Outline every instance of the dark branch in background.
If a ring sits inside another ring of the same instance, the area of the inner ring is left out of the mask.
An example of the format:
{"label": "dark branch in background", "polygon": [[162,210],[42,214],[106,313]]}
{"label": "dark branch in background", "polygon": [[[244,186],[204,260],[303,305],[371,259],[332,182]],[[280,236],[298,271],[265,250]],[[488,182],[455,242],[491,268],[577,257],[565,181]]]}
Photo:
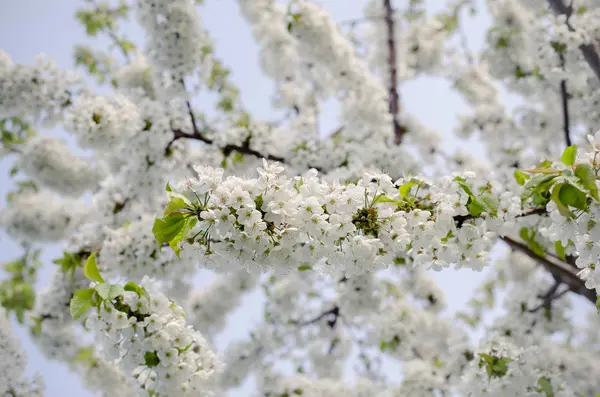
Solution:
{"label": "dark branch in background", "polygon": [[[581,44],[579,48],[584,58],[589,65],[596,76],[600,81],[600,57],[597,52],[593,44]],[[571,15],[573,11],[573,7],[571,5],[567,6],[564,2],[564,0],[548,0],[551,7],[555,14],[562,15],[566,15],[567,18]],[[573,33],[575,30],[567,19],[566,24],[568,28]]]}
{"label": "dark branch in background", "polygon": [[[567,91],[566,79],[563,79],[560,84],[561,100],[562,104],[563,116],[563,131],[565,136],[565,140],[567,147],[572,145],[570,134],[570,123],[568,102],[569,100],[569,95]],[[560,54],[561,61],[561,65],[564,70],[565,63],[565,59],[563,54]]]}
{"label": "dark branch in background", "polygon": [[323,312],[314,318],[303,322],[292,320],[291,323],[300,326],[304,326],[316,323],[326,317],[333,317],[326,322],[330,328],[334,328],[337,322],[338,318],[340,314],[340,310],[337,305],[332,308],[328,310]]}
{"label": "dark branch in background", "polygon": [[[193,132],[189,133],[185,132],[180,129],[173,130],[174,135],[173,137],[165,149],[165,154],[168,154],[174,142],[182,138],[196,140],[209,144],[213,144],[213,140],[205,136],[198,127],[196,121],[190,102],[188,100],[186,103],[192,123]],[[228,156],[231,152],[235,151],[239,153],[249,155],[260,158],[264,158],[273,161],[285,163],[285,159],[282,157],[266,153],[261,153],[249,147],[249,142],[245,142],[241,145],[229,144],[221,148],[225,156]]]}
{"label": "dark branch in background", "polygon": [[540,304],[533,308],[527,311],[533,313],[538,311],[543,308],[549,310],[550,310],[553,302],[561,297],[571,290],[568,288],[561,292],[557,293],[558,289],[562,284],[560,280],[555,280],[554,284],[551,286],[545,294],[538,296],[542,301]]}
{"label": "dark branch in background", "polygon": [[585,283],[577,274],[577,270],[562,261],[551,256],[538,256],[525,245],[508,237],[501,237],[501,240],[514,250],[522,252],[542,265],[545,269],[549,271],[556,281],[557,281],[568,286],[569,290],[584,297],[595,304],[596,300],[596,295],[594,290],[591,290],[585,287]]}
{"label": "dark branch in background", "polygon": [[401,143],[403,136],[406,132],[406,128],[401,125],[398,120],[399,106],[399,95],[397,89],[398,82],[397,77],[396,52],[395,34],[395,24],[393,16],[394,12],[391,4],[391,0],[384,0],[385,19],[387,30],[388,58],[388,64],[390,76],[389,87],[389,96],[388,100],[389,104],[389,111],[393,118],[394,141],[397,145]]}

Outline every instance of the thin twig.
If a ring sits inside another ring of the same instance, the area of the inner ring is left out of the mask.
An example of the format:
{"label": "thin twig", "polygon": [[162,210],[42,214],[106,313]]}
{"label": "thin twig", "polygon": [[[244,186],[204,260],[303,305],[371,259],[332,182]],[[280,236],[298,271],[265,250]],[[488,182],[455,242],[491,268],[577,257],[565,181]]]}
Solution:
{"label": "thin twig", "polygon": [[385,17],[385,21],[387,28],[388,60],[388,64],[390,76],[389,89],[389,111],[393,118],[394,140],[395,144],[397,145],[401,143],[403,136],[406,132],[406,128],[401,125],[398,120],[399,106],[399,96],[397,88],[398,83],[397,76],[395,31],[395,24],[393,16],[394,12],[392,7],[391,0],[384,0]]}
{"label": "thin twig", "polygon": [[[569,95],[567,91],[567,84],[566,79],[562,79],[560,84],[561,100],[563,115],[563,130],[565,138],[566,143],[567,147],[572,145],[570,134],[570,129],[569,104]],[[565,56],[560,52],[560,61],[562,69],[565,70]]]}

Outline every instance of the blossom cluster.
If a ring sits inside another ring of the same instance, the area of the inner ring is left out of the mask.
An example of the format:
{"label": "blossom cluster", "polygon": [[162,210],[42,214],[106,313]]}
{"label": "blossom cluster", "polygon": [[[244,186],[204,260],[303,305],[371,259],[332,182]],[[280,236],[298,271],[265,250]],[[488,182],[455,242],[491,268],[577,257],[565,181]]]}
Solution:
{"label": "blossom cluster", "polygon": [[118,361],[119,365],[129,378],[133,378],[141,389],[147,391],[150,395],[165,396],[169,395],[190,396],[201,396],[210,395],[216,376],[220,371],[221,364],[201,334],[186,324],[182,308],[164,296],[148,278],[144,278],[134,291],[124,291],[116,297],[111,296],[101,304],[99,308],[86,319],[85,325],[94,331],[107,356]]}
{"label": "blossom cluster", "polygon": [[417,265],[425,265],[435,269],[447,268],[451,263],[476,269],[482,269],[496,234],[510,231],[521,210],[519,198],[507,192],[498,195],[500,199],[493,199],[493,187],[487,187],[491,195],[476,196],[467,179],[475,176],[469,173],[429,184],[420,179],[401,180],[395,185],[387,175],[366,175],[356,184],[327,183],[319,178],[314,170],[299,177],[290,178],[282,175],[283,167],[265,162],[258,178],[244,179],[232,176],[223,179],[223,170],[197,166],[198,178],[182,181],[176,188],[179,194],[173,198],[186,208],[175,212],[175,217],[165,216],[163,223],[179,222],[183,229],[185,215],[197,218],[197,222],[181,240],[192,237],[210,259],[230,268],[227,263],[231,257],[251,268],[269,267],[273,271],[287,272],[295,268],[312,267],[325,273],[355,275],[386,266],[409,257]]}
{"label": "blossom cluster", "polygon": [[3,358],[0,361],[0,396],[18,396],[43,397],[43,385],[41,377],[37,375],[32,379],[25,378],[25,374],[26,358],[12,332],[12,328],[9,320],[4,310],[0,310],[0,356]]}
{"label": "blossom cluster", "polygon": [[32,138],[24,145],[24,149],[17,164],[21,171],[35,182],[56,192],[71,196],[78,196],[95,186],[101,178],[101,173],[86,160],[73,154],[66,143],[54,137],[41,135]]}

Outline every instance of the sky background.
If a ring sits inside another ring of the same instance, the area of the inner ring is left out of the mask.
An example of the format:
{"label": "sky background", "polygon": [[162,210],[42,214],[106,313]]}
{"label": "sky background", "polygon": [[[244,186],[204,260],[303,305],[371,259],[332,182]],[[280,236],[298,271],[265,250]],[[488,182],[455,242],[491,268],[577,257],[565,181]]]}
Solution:
{"label": "sky background", "polygon": [[[37,54],[44,53],[53,58],[63,70],[74,67],[73,50],[75,44],[85,44],[104,49],[107,45],[107,40],[89,38],[74,16],[76,9],[85,2],[76,0],[0,0],[0,47],[18,63],[32,63]],[[242,19],[235,0],[206,0],[200,12],[203,22],[214,38],[216,53],[232,71],[232,79],[240,89],[243,104],[256,119],[274,119],[270,101],[273,85],[260,71],[257,45],[253,42],[249,25]],[[448,83],[441,79],[422,78],[401,85],[402,105],[425,124],[442,134],[446,153],[458,145],[478,148],[452,138],[452,129],[456,124],[456,115],[469,111],[463,101],[451,91]],[[66,365],[46,360],[32,344],[26,331],[18,326],[16,332],[29,356],[29,373],[39,372],[46,381],[46,397],[87,397],[93,394],[82,388],[79,378],[68,371]],[[463,307],[483,275],[469,270],[460,271],[447,270],[433,275],[446,292],[450,310],[454,311]],[[262,319],[260,294],[254,294],[244,299],[244,305],[233,314],[227,330],[217,343],[222,347],[228,340],[243,338],[252,324]],[[317,2],[327,9],[337,22],[361,17],[365,0],[322,0]],[[470,18],[464,29],[470,47],[475,50],[481,47],[485,29],[489,24],[489,18],[484,9],[477,17]],[[47,285],[53,259],[61,255],[61,245],[49,245],[44,247],[42,259],[46,265],[40,274],[39,287]],[[19,256],[21,251],[17,243],[0,231],[0,263]],[[7,176],[11,161],[10,157],[0,161],[0,208],[4,207],[6,193],[12,186]],[[329,102],[324,108],[321,131],[333,131],[336,127],[336,105]],[[122,29],[128,38],[142,48],[143,34],[133,22]],[[443,0],[427,0],[430,10],[438,9],[444,4]],[[46,134],[55,134],[73,142],[61,129],[42,131]],[[212,104],[199,100],[194,103],[200,108],[212,108]],[[231,394],[237,396],[250,395],[247,387]],[[211,275],[203,274],[199,285],[210,281]],[[395,5],[402,3],[396,0]]]}

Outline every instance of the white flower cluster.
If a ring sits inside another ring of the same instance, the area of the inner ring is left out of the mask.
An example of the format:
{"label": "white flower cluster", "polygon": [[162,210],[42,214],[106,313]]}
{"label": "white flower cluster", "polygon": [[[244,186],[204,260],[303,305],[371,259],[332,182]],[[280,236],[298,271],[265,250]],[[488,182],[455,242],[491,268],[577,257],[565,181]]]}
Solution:
{"label": "white flower cluster", "polygon": [[136,105],[124,97],[117,95],[108,97],[106,96],[80,95],[69,108],[65,121],[65,128],[75,136],[80,147],[109,151],[118,147],[129,139],[135,134],[142,130],[143,124],[139,116]]}
{"label": "white flower cluster", "polygon": [[37,192],[22,192],[13,197],[8,207],[4,209],[0,215],[0,223],[9,235],[15,238],[21,238],[33,242],[45,242],[58,241],[68,236],[73,229],[82,222],[89,209],[82,202],[67,198],[62,198],[49,190],[41,190]]}
{"label": "white flower cluster", "polygon": [[274,374],[265,374],[260,380],[259,388],[263,394],[261,395],[276,397],[300,395],[308,397],[368,397],[379,396],[381,387],[366,379],[358,379],[355,383],[350,385],[346,382],[330,379],[324,379],[314,380],[309,377],[300,375],[285,377]]}
{"label": "white flower cluster", "polygon": [[77,83],[78,79],[71,75],[60,71],[55,63],[44,56],[37,56],[34,66],[29,66],[14,64],[11,59],[4,51],[0,50],[0,118],[7,118],[25,115],[30,115],[36,117],[40,117],[51,122],[58,117],[62,111],[70,102],[71,95],[68,88]]}
{"label": "white flower cluster", "polygon": [[119,365],[128,378],[134,378],[141,389],[155,396],[210,396],[221,365],[201,334],[186,324],[182,309],[159,291],[156,285],[145,277],[140,284],[141,291],[135,292],[125,291],[112,302],[106,301],[97,312],[93,313],[87,318],[85,325],[94,331],[109,358],[118,359]]}
{"label": "white flower cluster", "polygon": [[503,397],[507,396],[524,397],[531,396],[535,392],[541,392],[558,397],[564,397],[577,395],[574,390],[570,389],[564,381],[559,368],[551,359],[551,347],[539,346],[530,346],[523,348],[513,344],[510,340],[495,335],[490,340],[486,341],[479,350],[465,371],[461,392],[468,396]]}
{"label": "white flower cluster", "polygon": [[118,90],[128,92],[141,92],[151,98],[155,98],[151,69],[146,59],[143,55],[138,55],[132,62],[127,64],[120,68],[115,73],[115,79]]}
{"label": "white flower cluster", "polygon": [[193,0],[136,0],[135,5],[137,20],[147,34],[147,40],[146,53],[152,66],[156,68],[155,72],[164,73],[168,76],[170,84],[181,86],[182,80],[201,66],[206,52],[203,47],[207,39],[207,33],[203,28]]}
{"label": "white flower cluster", "polygon": [[[416,192],[403,197],[387,175],[367,175],[357,184],[327,183],[317,177],[317,173],[313,170],[300,177],[291,178],[280,175],[284,167],[265,163],[258,178],[245,179],[232,176],[223,179],[223,170],[197,166],[198,179],[189,179],[179,184],[177,190],[194,202],[204,196],[206,203],[198,204],[199,222],[190,232],[188,237],[200,234],[204,236],[199,242],[205,254],[226,268],[231,268],[229,261],[234,258],[242,265],[286,272],[304,265],[311,266],[324,273],[354,275],[389,265],[399,258],[412,258],[416,265],[440,269],[455,263],[459,266],[480,269],[486,264],[486,257],[493,244],[495,233],[503,233],[513,228],[515,217],[520,214],[520,199],[507,192],[500,195],[496,217],[483,211],[477,216],[470,216],[467,207],[468,198],[467,190],[473,194],[466,178],[473,178],[472,173],[445,179],[436,184],[431,183],[421,196]],[[454,217],[464,218],[464,222],[457,222]],[[414,184],[427,185],[423,180]]]}
{"label": "white flower cluster", "polygon": [[36,375],[32,380],[28,379],[24,376],[26,363],[26,358],[13,335],[10,322],[4,310],[0,308],[0,356],[2,359],[0,361],[0,396],[5,397],[43,397],[43,385],[41,377]]}
{"label": "white flower cluster", "polygon": [[54,191],[71,196],[78,196],[96,185],[100,178],[98,168],[93,166],[87,161],[73,154],[65,142],[52,136],[44,136],[40,135],[29,139],[25,145],[17,164],[24,173],[37,183]]}
{"label": "white flower cluster", "polygon": [[239,5],[244,16],[253,28],[253,34],[260,47],[260,60],[263,71],[274,80],[278,94],[277,104],[290,108],[297,106],[301,114],[310,113],[310,109],[314,107],[314,100],[310,84],[310,69],[306,67],[304,61],[298,52],[296,41],[287,29],[285,21],[286,13],[285,7],[272,0],[238,0]]}

